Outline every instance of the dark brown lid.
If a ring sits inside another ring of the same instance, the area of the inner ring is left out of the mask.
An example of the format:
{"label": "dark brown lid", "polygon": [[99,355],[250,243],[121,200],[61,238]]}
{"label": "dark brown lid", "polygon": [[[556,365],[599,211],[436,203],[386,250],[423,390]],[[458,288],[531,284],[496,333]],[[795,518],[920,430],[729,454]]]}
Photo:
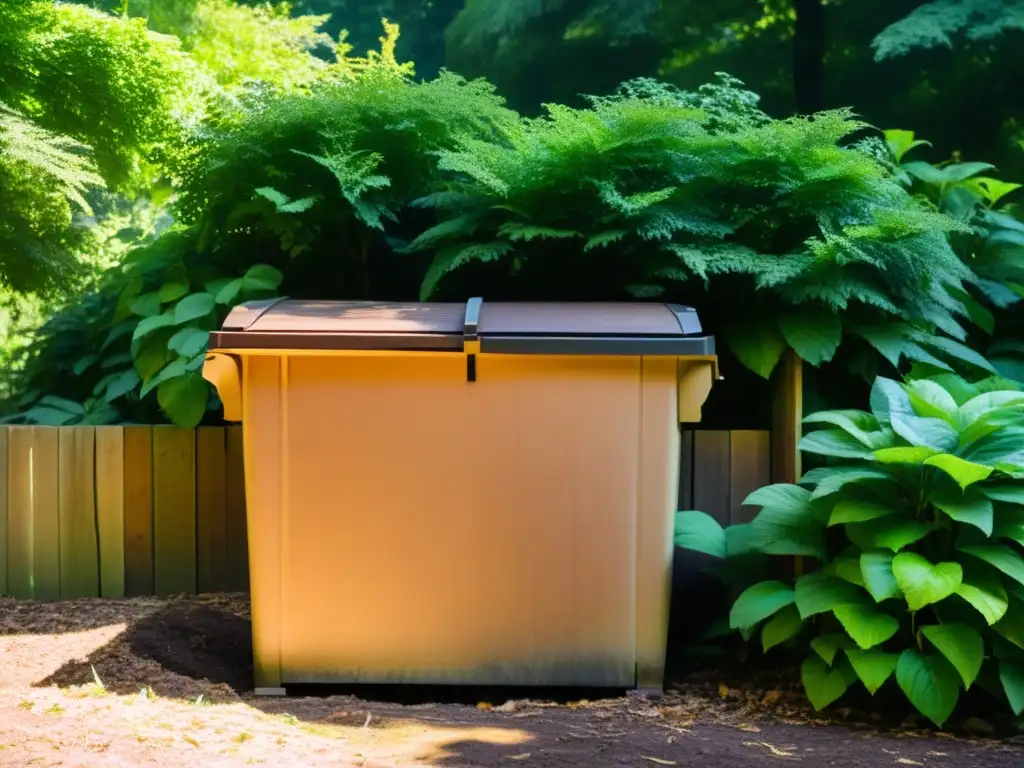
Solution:
{"label": "dark brown lid", "polygon": [[237,306],[225,320],[222,331],[211,334],[211,349],[371,349],[461,351],[466,340],[480,340],[480,352],[535,354],[626,354],[705,355],[714,353],[714,338],[701,336],[701,326],[694,310],[676,305],[649,303],[500,303],[473,299],[466,303],[409,303],[276,300]]}

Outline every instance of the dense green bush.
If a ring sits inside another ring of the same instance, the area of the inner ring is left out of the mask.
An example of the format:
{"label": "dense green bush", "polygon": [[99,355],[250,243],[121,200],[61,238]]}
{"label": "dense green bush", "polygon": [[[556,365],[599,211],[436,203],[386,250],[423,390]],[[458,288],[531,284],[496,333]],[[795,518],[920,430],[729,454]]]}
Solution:
{"label": "dense green bush", "polygon": [[720,558],[744,554],[801,556],[819,561],[819,568],[788,583],[770,579],[747,587],[731,607],[730,626],[760,640],[764,651],[783,645],[807,651],[801,674],[807,694],[815,709],[829,706],[859,681],[873,695],[892,677],[913,706],[940,727],[954,713],[961,691],[979,685],[1020,714],[1024,706],[1024,392],[985,390],[949,375],[904,384],[880,377],[871,394],[871,412],[835,411],[813,414],[805,422],[826,427],[805,435],[800,449],[828,460],[828,465],[809,471],[797,485],[773,485],[755,492],[744,503],[762,508],[751,523],[722,530],[713,519],[700,513],[681,513],[677,523],[677,542]]}
{"label": "dense green bush", "polygon": [[1024,383],[1024,327],[1018,318],[1024,302],[1024,224],[1019,217],[1019,207],[1016,203],[1021,185],[1003,181],[991,175],[995,168],[988,163],[953,160],[939,164],[906,159],[909,153],[928,144],[908,131],[887,131],[886,137],[897,177],[910,191],[938,211],[959,221],[966,229],[953,235],[952,245],[973,273],[965,290],[954,295],[963,303],[976,330],[973,335],[977,348],[986,350],[986,356],[1001,375]]}
{"label": "dense green bush", "polygon": [[949,356],[988,366],[962,344],[964,307],[955,297],[971,273],[949,246],[946,235],[963,226],[913,199],[875,157],[843,143],[865,127],[844,110],[777,121],[757,110],[757,98],[727,79],[690,94],[647,81],[628,84],[615,97],[595,99],[588,110],[551,106],[545,118],[524,121],[505,143],[473,141],[458,150],[441,153],[440,165],[448,173],[446,191],[422,202],[441,211],[443,222],[419,236],[411,249],[437,252],[422,289],[422,298],[445,293],[450,280],[461,292],[460,271],[482,262],[471,278],[502,294],[589,297],[664,296],[695,305],[746,366],[767,377],[788,345],[813,365],[832,359],[845,333],[863,338],[897,363],[901,356],[936,363]]}
{"label": "dense green bush", "polygon": [[[310,94],[277,96],[253,102],[242,120],[231,118],[196,135],[189,148],[172,209],[179,226],[130,255],[121,269],[110,272],[100,290],[78,299],[44,325],[18,362],[25,370],[11,386],[13,419],[37,423],[58,423],[172,419],[179,424],[196,424],[218,402],[198,374],[208,333],[237,302],[283,290],[290,295],[323,298],[369,298],[400,289],[402,269],[392,269],[385,260],[417,230],[424,212],[412,210],[413,223],[405,222],[409,203],[437,189],[436,153],[472,139],[497,136],[517,120],[485,82],[468,82],[447,72],[432,82],[412,83],[395,57],[393,28],[381,52],[362,61],[357,78],[342,85],[321,85]],[[423,271],[413,268],[407,295],[412,298]],[[401,267],[409,257],[394,256],[393,266]]]}
{"label": "dense green bush", "polygon": [[95,291],[77,300],[47,321],[15,362],[25,369],[21,377],[23,388],[16,393],[15,414],[6,420],[50,425],[101,424],[122,421],[158,422],[168,418],[182,426],[196,426],[219,401],[200,375],[210,331],[219,328],[231,307],[240,302],[274,295],[282,279],[277,269],[257,264],[240,274],[227,277],[196,252],[196,232],[174,228],[149,246],[138,249]]}

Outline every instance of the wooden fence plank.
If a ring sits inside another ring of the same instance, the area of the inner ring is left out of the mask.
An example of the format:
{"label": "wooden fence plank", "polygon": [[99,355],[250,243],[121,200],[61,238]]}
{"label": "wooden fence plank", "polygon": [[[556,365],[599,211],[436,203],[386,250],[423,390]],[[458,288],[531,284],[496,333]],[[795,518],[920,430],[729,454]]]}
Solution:
{"label": "wooden fence plank", "polygon": [[195,430],[172,427],[158,427],[153,430],[153,501],[154,589],[157,596],[196,592],[196,499],[195,476]]}
{"label": "wooden fence plank", "polygon": [[59,495],[58,484],[55,479],[59,477],[59,454],[58,431],[50,427],[33,427],[32,483],[33,531],[33,597],[40,601],[60,599]]}
{"label": "wooden fence plank", "polygon": [[32,471],[33,433],[31,427],[10,427],[8,439],[9,477],[7,521],[8,525],[7,542],[7,567],[8,595],[20,599],[33,599],[33,546]]}
{"label": "wooden fence plank", "polygon": [[774,390],[772,442],[772,478],[774,483],[796,483],[801,475],[801,458],[798,446],[802,433],[803,405],[803,380],[801,360],[791,348],[786,352],[773,377]]}
{"label": "wooden fence plank", "polygon": [[743,501],[749,494],[771,482],[771,444],[770,433],[766,431],[732,431],[730,435],[730,524],[750,522],[756,514],[757,508],[743,506]]}
{"label": "wooden fence plank", "polygon": [[8,595],[7,572],[7,525],[8,489],[8,438],[9,428],[0,426],[0,595]]}
{"label": "wooden fence plank", "polygon": [[227,509],[226,513],[227,535],[227,559],[228,567],[227,578],[228,588],[232,591],[249,591],[249,573],[245,486],[243,452],[243,428],[239,426],[227,427]]}
{"label": "wooden fence plank", "polygon": [[198,565],[197,584],[199,592],[228,591],[227,574],[227,478],[226,429],[218,427],[198,429],[196,446],[197,520],[197,549]]}
{"label": "wooden fence plank", "polygon": [[120,427],[98,427],[95,431],[95,476],[96,516],[98,531],[100,594],[104,597],[122,597],[125,593],[124,500],[124,429]]}
{"label": "wooden fence plank", "polygon": [[58,441],[58,461],[57,474],[48,481],[56,484],[58,492],[60,595],[62,599],[99,596],[99,569],[94,488],[94,427],[62,427],[55,430]]}
{"label": "wooden fence plank", "polygon": [[694,472],[693,507],[710,515],[723,525],[728,524],[730,509],[730,433],[726,431],[695,431],[694,436]]}
{"label": "wooden fence plank", "polygon": [[153,559],[153,464],[152,427],[124,427],[123,482],[124,527],[125,593],[128,597],[152,595],[154,582]]}

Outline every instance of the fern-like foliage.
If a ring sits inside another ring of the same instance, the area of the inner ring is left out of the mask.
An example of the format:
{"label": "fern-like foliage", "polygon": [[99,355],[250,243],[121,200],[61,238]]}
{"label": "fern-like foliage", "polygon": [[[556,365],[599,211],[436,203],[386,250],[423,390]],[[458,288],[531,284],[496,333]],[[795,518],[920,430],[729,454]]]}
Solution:
{"label": "fern-like foliage", "polygon": [[55,284],[74,270],[75,258],[69,249],[79,241],[81,233],[71,226],[74,213],[93,214],[86,196],[89,191],[103,188],[103,180],[96,171],[88,147],[73,139],[44,130],[21,114],[0,102],[0,285],[6,284],[20,290],[53,288]]}
{"label": "fern-like foliage", "polygon": [[[616,97],[594,99],[592,108],[579,110],[552,105],[543,119],[526,121],[503,142],[474,140],[460,149],[440,152],[440,166],[448,175],[448,197],[436,196],[430,201],[444,219],[417,245],[439,249],[421,297],[462,291],[469,279],[475,291],[516,297],[621,298],[627,286],[634,295],[675,297],[700,306],[712,327],[738,326],[734,339],[764,325],[772,342],[733,346],[746,365],[767,376],[787,343],[815,364],[830,358],[840,342],[841,323],[817,333],[818,322],[774,322],[797,308],[810,318],[843,316],[851,321],[902,319],[963,338],[959,317],[965,310],[951,295],[971,273],[946,242],[958,223],[914,200],[871,156],[843,144],[863,126],[845,109],[789,120],[771,120],[757,109],[755,97],[727,78],[697,94],[684,94],[646,82],[628,84]],[[489,262],[481,271],[441,278],[474,259]]]}
{"label": "fern-like foliage", "polygon": [[437,153],[454,150],[472,140],[482,140],[517,126],[517,119],[485,81],[469,82],[449,72],[430,82],[413,83],[394,58],[393,47],[364,59],[354,80],[341,84],[322,84],[309,94],[274,98],[247,113],[246,118],[205,134],[193,148],[198,160],[183,180],[177,211],[182,220],[205,231],[204,248],[236,252],[241,263],[252,263],[257,248],[260,261],[276,264],[289,274],[289,266],[308,266],[311,285],[330,295],[359,295],[368,289],[366,274],[371,253],[391,252],[404,236],[396,221],[410,202],[437,189]]}
{"label": "fern-like foliage", "polygon": [[972,42],[989,40],[1010,32],[1024,31],[1024,3],[1019,0],[935,0],[924,4],[899,21],[884,29],[872,43],[877,61],[901,57],[914,51],[938,48],[952,48],[959,37]]}

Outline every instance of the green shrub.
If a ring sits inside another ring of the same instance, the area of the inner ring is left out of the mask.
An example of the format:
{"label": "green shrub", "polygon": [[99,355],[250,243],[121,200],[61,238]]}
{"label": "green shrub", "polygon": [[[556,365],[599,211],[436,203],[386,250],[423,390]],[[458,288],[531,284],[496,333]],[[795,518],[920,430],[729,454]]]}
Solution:
{"label": "green shrub", "polygon": [[873,695],[892,678],[913,706],[939,727],[953,714],[962,690],[978,685],[1008,704],[1016,715],[1024,708],[1024,392],[984,391],[956,376],[902,383],[879,377],[871,394],[871,412],[839,411],[816,413],[804,421],[825,428],[808,433],[799,445],[803,451],[829,460],[827,465],[807,472],[798,485],[773,485],[754,492],[744,503],[762,508],[751,523],[723,530],[710,518],[697,512],[681,514],[676,538],[682,545],[721,557],[733,554],[732,541],[760,555],[801,556],[819,561],[818,569],[791,582],[767,579],[745,589],[732,606],[729,626],[759,640],[765,651],[782,644],[807,649],[801,675],[809,699],[816,710],[830,705],[859,682]]}
{"label": "green shrub", "polygon": [[958,342],[966,336],[960,318],[967,312],[953,295],[972,274],[951,249],[945,236],[962,225],[912,199],[878,160],[844,143],[865,126],[843,110],[777,121],[757,110],[757,98],[726,78],[693,94],[646,80],[628,84],[613,98],[595,98],[589,110],[550,106],[546,118],[525,121],[502,143],[472,140],[459,149],[441,152],[440,166],[447,174],[447,190],[422,202],[441,211],[442,222],[419,236],[411,249],[437,253],[422,288],[422,298],[464,291],[465,282],[515,296],[544,297],[558,292],[580,298],[666,297],[695,305],[745,366],[767,377],[788,345],[813,365],[832,359],[845,333],[864,338],[897,365],[902,357],[933,362],[952,356],[987,366]]}
{"label": "green shrub", "polygon": [[4,421],[48,425],[101,424],[132,421],[151,423],[168,419],[182,426],[195,426],[220,405],[214,391],[200,376],[210,331],[219,328],[231,307],[240,302],[274,295],[281,281],[281,272],[267,265],[254,265],[238,275],[226,275],[196,252],[197,235],[193,230],[172,229],[148,246],[135,250],[98,290],[75,301],[45,322],[14,362],[24,370],[18,377],[8,409],[14,413]]}
{"label": "green shrub", "polygon": [[1024,224],[1019,217],[1019,184],[1006,182],[994,177],[992,165],[980,162],[964,162],[957,158],[939,164],[907,159],[909,153],[928,144],[909,131],[890,130],[885,135],[897,179],[916,196],[934,209],[960,222],[965,229],[952,237],[952,245],[973,273],[964,290],[953,294],[963,305],[976,329],[977,347],[986,349],[986,356],[1001,375],[1024,383],[1024,328],[1018,319],[1020,307],[1024,305]]}

